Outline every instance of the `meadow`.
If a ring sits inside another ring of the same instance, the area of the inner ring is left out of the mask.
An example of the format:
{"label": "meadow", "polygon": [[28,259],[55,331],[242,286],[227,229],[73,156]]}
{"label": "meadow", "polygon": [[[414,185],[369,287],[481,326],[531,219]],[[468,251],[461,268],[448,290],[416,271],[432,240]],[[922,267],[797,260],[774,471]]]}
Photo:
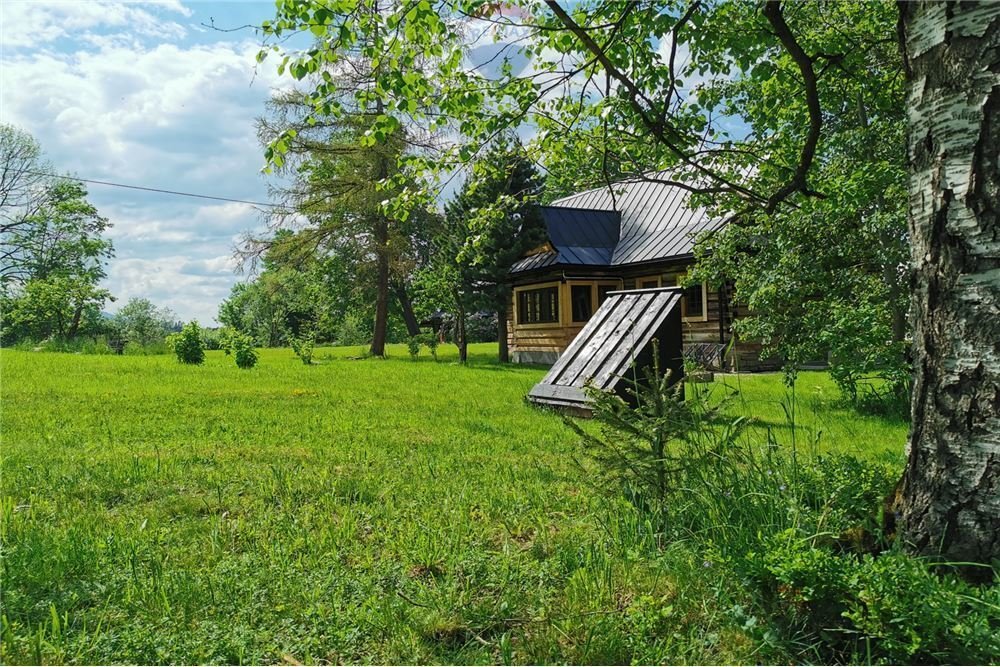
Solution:
{"label": "meadow", "polygon": [[[742,611],[748,602],[705,569],[710,563],[688,545],[660,545],[630,506],[593,489],[575,437],[558,415],[528,406],[522,399],[545,369],[494,364],[495,345],[476,345],[467,367],[454,363],[453,348],[442,347],[439,361],[409,358],[403,346],[392,347],[389,360],[361,359],[358,348],[319,348],[316,365],[304,366],[287,350],[262,350],[258,367],[241,371],[222,352],[209,352],[204,366],[183,366],[171,356],[102,356],[2,351],[2,365],[2,657],[3,663],[274,663],[325,662],[484,663],[757,662],[787,658],[782,647],[762,639]],[[714,392],[739,391],[726,410],[753,418],[748,437],[775,440],[784,447],[847,453],[901,467],[907,427],[904,421],[858,415],[840,403],[836,389],[823,372],[802,373],[792,397],[777,375],[719,376]]]}

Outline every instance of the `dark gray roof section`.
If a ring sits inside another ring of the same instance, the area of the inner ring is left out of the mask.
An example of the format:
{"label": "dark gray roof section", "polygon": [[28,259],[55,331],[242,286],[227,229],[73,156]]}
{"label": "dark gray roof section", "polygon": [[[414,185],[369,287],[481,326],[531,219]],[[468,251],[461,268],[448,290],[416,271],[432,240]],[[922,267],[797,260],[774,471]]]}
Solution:
{"label": "dark gray roof section", "polygon": [[621,217],[617,211],[543,206],[540,210],[550,242],[555,251],[528,256],[515,263],[510,271],[515,273],[533,270],[554,265],[577,265],[610,266],[614,252],[619,240]]}
{"label": "dark gray roof section", "polygon": [[621,212],[620,238],[612,256],[611,265],[639,263],[692,254],[696,235],[702,232],[719,228],[723,222],[711,219],[704,208],[692,208],[689,203],[690,193],[679,187],[651,181],[638,180],[623,182],[587,191],[560,199],[553,203],[552,207],[569,207]]}
{"label": "dark gray roof section", "polygon": [[528,399],[539,404],[586,411],[589,402],[584,389],[589,380],[596,388],[624,393],[621,381],[633,363],[640,367],[652,363],[651,340],[657,337],[659,344],[660,368],[671,368],[677,381],[683,373],[681,354],[682,339],[680,305],[682,293],[681,288],[657,288],[610,292],[607,298],[542,380],[529,392]]}

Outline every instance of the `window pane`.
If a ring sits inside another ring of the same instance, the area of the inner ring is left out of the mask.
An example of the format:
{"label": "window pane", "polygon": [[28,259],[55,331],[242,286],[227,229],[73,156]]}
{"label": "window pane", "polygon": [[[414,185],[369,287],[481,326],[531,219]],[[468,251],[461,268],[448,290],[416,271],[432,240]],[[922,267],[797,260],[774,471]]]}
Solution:
{"label": "window pane", "polygon": [[684,293],[686,317],[702,317],[704,304],[703,299],[702,285],[698,284],[685,288]]}
{"label": "window pane", "polygon": [[522,324],[530,324],[554,322],[558,322],[558,287],[547,287],[533,290],[523,290],[518,293],[518,321]]}
{"label": "window pane", "polygon": [[618,289],[614,286],[608,285],[598,285],[598,305],[600,306],[607,299],[608,292]]}
{"label": "window pane", "polygon": [[574,322],[583,322],[588,320],[592,313],[592,291],[590,285],[572,285],[571,292],[572,318]]}
{"label": "window pane", "polygon": [[654,279],[655,280],[645,280],[640,283],[640,289],[646,289],[655,288],[659,287],[659,281]]}

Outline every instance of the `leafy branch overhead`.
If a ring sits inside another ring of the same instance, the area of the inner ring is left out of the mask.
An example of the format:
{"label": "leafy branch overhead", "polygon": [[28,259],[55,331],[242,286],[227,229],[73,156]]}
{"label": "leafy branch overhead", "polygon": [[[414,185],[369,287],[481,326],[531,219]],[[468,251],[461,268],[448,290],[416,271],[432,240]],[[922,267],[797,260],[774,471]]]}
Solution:
{"label": "leafy branch overhead", "polygon": [[[688,2],[659,4],[626,2],[584,3],[568,8],[557,2],[487,4],[461,0],[379,2],[372,0],[325,3],[279,2],[276,18],[262,26],[269,43],[259,57],[278,56],[278,71],[310,82],[311,123],[344,114],[346,95],[358,106],[375,110],[366,118],[365,141],[383,142],[405,127],[448,136],[447,140],[403,156],[403,160],[430,181],[470,164],[499,136],[526,124],[538,129],[526,149],[540,163],[572,157],[580,166],[575,179],[586,186],[622,176],[643,177],[662,171],[656,178],[698,193],[727,195],[733,212],[757,207],[768,211],[823,195],[813,183],[814,164],[823,157],[824,116],[838,110],[823,108],[824,93],[836,87],[861,57],[849,43],[833,50],[810,39],[816,9],[770,1],[761,12],[751,7]],[[795,82],[784,102],[805,130],[796,136],[741,128],[742,112],[726,94],[731,82],[766,79]],[[373,68],[372,86],[350,90],[338,85],[338,76],[361,57]],[[313,47],[300,51],[282,52],[278,40],[306,30],[316,38]],[[267,158],[280,166],[291,137],[283,134],[270,143]],[[477,52],[496,52],[484,60]]]}

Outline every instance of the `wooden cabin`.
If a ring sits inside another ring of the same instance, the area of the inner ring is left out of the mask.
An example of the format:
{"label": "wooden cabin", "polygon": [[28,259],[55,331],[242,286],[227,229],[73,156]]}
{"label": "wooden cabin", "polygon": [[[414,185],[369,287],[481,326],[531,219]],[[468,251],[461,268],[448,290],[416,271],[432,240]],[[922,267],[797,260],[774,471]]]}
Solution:
{"label": "wooden cabin", "polygon": [[508,343],[514,363],[554,364],[612,291],[684,286],[681,307],[684,353],[711,368],[735,370],[764,370],[780,367],[778,359],[760,360],[761,345],[748,341],[732,341],[732,323],[738,316],[738,307],[732,302],[730,284],[715,289],[706,284],[684,285],[687,272],[694,262],[693,249],[697,234],[718,228],[722,223],[710,217],[705,209],[691,206],[688,192],[674,186],[647,181],[628,181],[572,195],[540,208],[549,239],[512,266],[512,302],[508,312]]}

